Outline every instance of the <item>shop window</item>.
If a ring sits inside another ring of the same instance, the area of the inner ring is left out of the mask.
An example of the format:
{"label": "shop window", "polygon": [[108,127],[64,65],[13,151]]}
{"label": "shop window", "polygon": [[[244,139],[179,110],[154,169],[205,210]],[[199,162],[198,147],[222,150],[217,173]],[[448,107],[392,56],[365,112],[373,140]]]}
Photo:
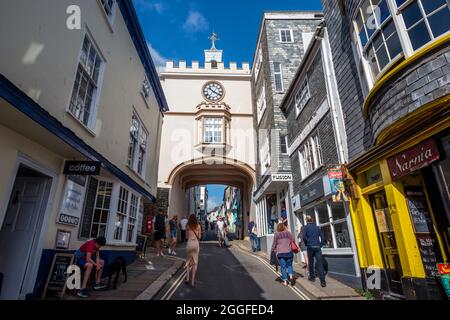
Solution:
{"label": "shop window", "polygon": [[324,225],[320,225],[320,227],[324,235],[325,239],[325,248],[333,248],[333,238],[330,224],[326,224]]}
{"label": "shop window", "polygon": [[379,165],[376,165],[363,173],[363,186],[366,187],[371,185],[382,181],[382,177],[381,172]]}
{"label": "shop window", "polygon": [[333,223],[333,227],[335,232],[337,249],[338,248],[347,248],[351,247],[350,237],[346,220],[342,220],[342,221]]}
{"label": "shop window", "polygon": [[343,202],[330,202],[331,207],[332,217],[334,221],[347,218],[346,217],[346,214]]}
{"label": "shop window", "polygon": [[113,183],[104,181],[99,181],[96,196],[96,200],[94,208],[94,213],[93,218],[91,224],[91,228],[89,237],[94,238],[101,236],[106,236],[107,226],[110,209],[111,200],[113,185]]}
{"label": "shop window", "polygon": [[115,223],[114,236],[114,240],[122,240],[125,222],[126,217],[128,213],[128,203],[129,191],[125,189],[122,187],[120,187],[120,191],[119,195],[118,204]]}
{"label": "shop window", "polygon": [[[416,50],[420,48],[432,40],[442,35],[450,30],[450,11],[445,0],[415,0],[400,9],[413,49]],[[397,5],[401,6],[403,1],[397,1]]]}
{"label": "shop window", "polygon": [[90,37],[86,35],[83,42],[82,50],[79,61],[76,75],[69,106],[69,112],[85,126],[92,130],[94,126],[95,108],[96,98],[98,94],[100,83],[100,75],[103,62],[98,51],[95,47]]}
{"label": "shop window", "polygon": [[127,227],[127,232],[126,241],[129,242],[133,242],[136,224],[138,209],[138,198],[135,194],[131,194],[130,204],[130,208]]}
{"label": "shop window", "polygon": [[321,202],[323,203],[318,204],[316,208],[319,222],[319,224],[327,223],[330,222],[329,214],[328,212],[327,203],[325,202]]}

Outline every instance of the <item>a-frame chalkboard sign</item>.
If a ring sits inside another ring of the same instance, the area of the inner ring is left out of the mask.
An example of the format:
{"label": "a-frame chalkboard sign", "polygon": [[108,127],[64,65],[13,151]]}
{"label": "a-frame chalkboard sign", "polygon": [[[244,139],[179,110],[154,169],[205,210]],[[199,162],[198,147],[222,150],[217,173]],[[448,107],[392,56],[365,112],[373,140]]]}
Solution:
{"label": "a-frame chalkboard sign", "polygon": [[73,264],[74,254],[68,253],[56,253],[53,260],[46,283],[45,288],[42,295],[42,299],[45,299],[48,290],[60,292],[60,298],[62,299],[64,295],[66,288],[67,268]]}

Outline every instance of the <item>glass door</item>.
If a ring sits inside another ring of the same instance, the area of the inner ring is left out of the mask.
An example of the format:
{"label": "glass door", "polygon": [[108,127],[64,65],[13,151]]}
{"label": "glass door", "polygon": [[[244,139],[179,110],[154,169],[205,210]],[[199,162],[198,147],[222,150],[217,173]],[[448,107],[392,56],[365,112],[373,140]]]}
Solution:
{"label": "glass door", "polygon": [[380,245],[387,274],[390,291],[395,294],[403,295],[402,285],[401,284],[402,270],[398,250],[386,199],[386,195],[384,191],[381,191],[370,196],[370,201],[377,227],[377,232]]}

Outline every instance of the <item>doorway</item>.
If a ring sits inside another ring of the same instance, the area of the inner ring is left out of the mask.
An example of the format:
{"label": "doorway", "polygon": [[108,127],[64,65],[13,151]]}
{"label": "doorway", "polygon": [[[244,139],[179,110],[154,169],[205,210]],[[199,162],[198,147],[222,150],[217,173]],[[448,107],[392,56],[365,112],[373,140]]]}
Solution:
{"label": "doorway", "polygon": [[370,196],[370,201],[376,223],[377,233],[385,267],[387,271],[387,279],[389,287],[391,293],[404,296],[403,295],[401,280],[403,273],[394,232],[387,203],[385,191],[380,191]]}
{"label": "doorway", "polygon": [[39,237],[43,219],[49,197],[52,179],[45,175],[22,164],[18,168],[3,224],[0,230],[0,272],[3,276],[3,281],[0,293],[0,299],[14,300],[22,298],[26,293],[24,290],[27,273],[31,268],[30,263],[30,259],[33,253],[36,249],[37,241]]}

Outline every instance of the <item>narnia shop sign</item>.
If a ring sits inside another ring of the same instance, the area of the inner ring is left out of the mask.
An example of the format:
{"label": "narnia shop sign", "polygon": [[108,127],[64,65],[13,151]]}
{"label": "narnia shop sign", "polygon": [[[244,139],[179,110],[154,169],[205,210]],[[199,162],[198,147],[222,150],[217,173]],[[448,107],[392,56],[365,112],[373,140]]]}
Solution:
{"label": "narnia shop sign", "polygon": [[435,143],[431,138],[392,157],[387,160],[388,164],[393,180],[397,180],[402,177],[427,166],[433,162],[439,159],[439,153],[437,147]]}

